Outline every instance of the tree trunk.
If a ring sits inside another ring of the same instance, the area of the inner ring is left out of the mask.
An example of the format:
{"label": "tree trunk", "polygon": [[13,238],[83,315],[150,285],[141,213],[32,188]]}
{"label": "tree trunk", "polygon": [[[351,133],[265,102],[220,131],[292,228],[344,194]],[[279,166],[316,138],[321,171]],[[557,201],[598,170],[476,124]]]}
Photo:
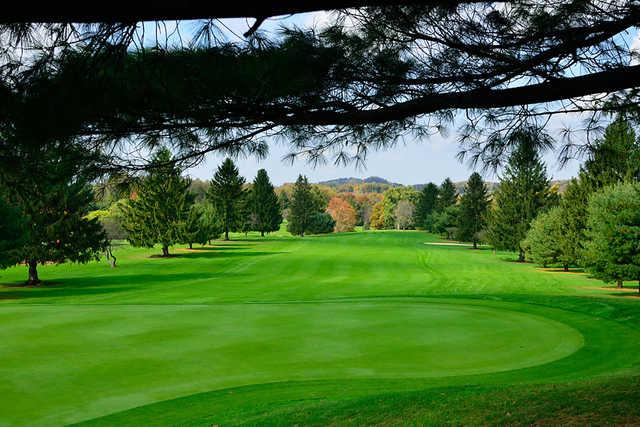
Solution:
{"label": "tree trunk", "polygon": [[520,247],[519,251],[519,255],[518,262],[524,262],[525,260],[525,254],[524,252]]}
{"label": "tree trunk", "polygon": [[229,231],[227,227],[225,230],[225,236],[224,240],[227,241],[229,240]]}
{"label": "tree trunk", "polygon": [[189,244],[189,249],[193,249],[193,244],[191,241]]}
{"label": "tree trunk", "polygon": [[261,237],[264,237],[264,231],[261,231]]}
{"label": "tree trunk", "polygon": [[167,245],[163,245],[162,250],[162,256],[164,257],[168,257],[169,255],[169,249]]}
{"label": "tree trunk", "polygon": [[110,247],[109,249],[108,247],[106,254],[107,257],[110,264],[111,268],[115,268],[116,266],[117,259],[113,254]]}
{"label": "tree trunk", "polygon": [[569,270],[569,268],[568,264],[563,264],[563,270],[566,272],[570,271]]}
{"label": "tree trunk", "polygon": [[621,280],[617,280],[617,288],[621,288],[619,289],[623,288],[623,281]]}
{"label": "tree trunk", "polygon": [[474,239],[473,244],[473,249],[477,249],[477,243]]}
{"label": "tree trunk", "polygon": [[33,260],[29,260],[28,263],[28,278],[27,285],[34,285],[32,286],[38,285],[41,283],[38,276],[37,267],[37,261]]}

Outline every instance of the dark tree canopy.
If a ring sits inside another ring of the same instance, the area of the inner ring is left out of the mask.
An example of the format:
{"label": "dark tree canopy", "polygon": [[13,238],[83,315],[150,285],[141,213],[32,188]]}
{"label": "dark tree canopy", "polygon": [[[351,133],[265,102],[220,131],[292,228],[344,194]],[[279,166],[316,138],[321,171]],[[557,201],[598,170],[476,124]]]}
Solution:
{"label": "dark tree canopy", "polygon": [[0,269],[15,265],[22,260],[22,254],[20,249],[27,239],[27,223],[26,219],[16,207],[10,206],[2,196],[0,196]]}
{"label": "dark tree canopy", "polygon": [[[277,35],[254,34],[242,42],[230,43],[215,36],[216,21],[205,20],[187,43],[179,31],[159,28],[156,40],[140,37],[145,28],[138,22],[80,26],[66,23],[0,25],[0,34],[5,42],[0,53],[0,129],[8,145],[55,139],[109,150],[111,160],[104,167],[142,167],[142,162],[124,155],[123,147],[153,148],[161,143],[171,144],[178,154],[177,159],[198,161],[203,153],[215,150],[264,154],[269,136],[284,136],[292,143],[292,152],[314,161],[329,153],[337,161],[364,161],[368,150],[391,145],[409,132],[419,135],[451,125],[454,115],[464,111],[467,125],[462,128],[463,154],[488,162],[504,158],[506,137],[525,121],[544,124],[550,114],[569,111],[623,111],[636,115],[640,70],[626,34],[640,23],[640,6],[636,1],[598,0],[519,0],[495,3],[445,0],[345,9],[337,21],[323,29],[287,28]],[[24,117],[40,117],[39,124],[25,122]],[[35,54],[24,60],[23,48]],[[299,11],[300,5],[289,4],[290,11]],[[330,8],[351,2],[325,5]],[[571,155],[572,145],[564,154]]]}

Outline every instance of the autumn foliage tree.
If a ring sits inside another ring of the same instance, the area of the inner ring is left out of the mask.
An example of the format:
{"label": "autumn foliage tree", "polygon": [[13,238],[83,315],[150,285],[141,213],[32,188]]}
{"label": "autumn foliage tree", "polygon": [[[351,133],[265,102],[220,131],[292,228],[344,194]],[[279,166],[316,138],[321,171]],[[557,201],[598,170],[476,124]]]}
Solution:
{"label": "autumn foliage tree", "polygon": [[331,216],[335,222],[335,232],[350,232],[354,231],[356,223],[356,210],[346,201],[339,197],[334,197],[330,199],[327,209],[327,211]]}

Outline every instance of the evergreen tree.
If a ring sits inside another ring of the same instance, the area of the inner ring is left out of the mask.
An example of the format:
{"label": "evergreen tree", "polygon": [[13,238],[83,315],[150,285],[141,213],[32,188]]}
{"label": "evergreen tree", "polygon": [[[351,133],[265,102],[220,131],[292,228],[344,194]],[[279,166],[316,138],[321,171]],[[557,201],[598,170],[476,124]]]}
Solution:
{"label": "evergreen tree", "polygon": [[10,206],[0,195],[0,269],[6,268],[20,262],[22,254],[20,249],[28,239],[27,230],[27,223],[26,219],[16,207]]}
{"label": "evergreen tree", "polygon": [[252,229],[260,232],[262,237],[266,233],[279,230],[282,219],[282,215],[279,200],[269,179],[266,170],[260,169],[255,177],[249,198],[249,213],[251,217]]}
{"label": "evergreen tree", "polygon": [[443,235],[448,239],[452,240],[457,233],[458,220],[460,213],[460,205],[456,204],[447,207],[441,212],[432,213],[432,231]]}
{"label": "evergreen tree", "polygon": [[[14,160],[5,164],[0,173],[0,185],[7,190],[4,195],[13,212],[9,217],[10,228],[15,228],[21,220],[15,217],[11,220],[11,215],[19,215],[27,221],[27,230],[22,236],[22,245],[13,247],[3,265],[7,265],[9,261],[25,261],[28,268],[28,285],[38,285],[40,281],[37,268],[39,264],[50,263],[61,263],[67,261],[84,263],[98,258],[109,246],[109,242],[103,229],[97,218],[90,219],[86,217],[93,208],[94,195],[89,182],[95,178],[94,169],[97,159],[95,155],[78,146],[68,146],[62,147],[58,142],[34,143],[20,151],[13,151]],[[0,240],[12,235],[17,237],[15,229]]]}
{"label": "evergreen tree", "polygon": [[497,249],[516,251],[519,253],[519,260],[524,262],[524,251],[521,243],[526,236],[532,221],[539,213],[552,206],[556,200],[556,196],[550,191],[550,183],[546,175],[546,169],[536,151],[538,145],[538,138],[543,137],[531,129],[524,129],[514,135],[517,146],[509,158],[504,174],[500,179],[500,183],[494,195],[494,206],[489,215],[487,229],[487,236],[491,244]]}
{"label": "evergreen tree", "polygon": [[594,276],[606,282],[616,282],[618,287],[622,287],[623,281],[630,280],[638,281],[640,290],[640,183],[622,183],[607,187],[592,196],[589,201],[587,241],[585,253],[585,260],[587,268]]}
{"label": "evergreen tree", "polygon": [[227,158],[219,167],[215,173],[210,185],[207,195],[208,198],[216,209],[222,222],[225,240],[229,240],[229,232],[239,230],[242,226],[242,220],[241,211],[243,200],[245,193],[243,186],[245,183],[245,179],[239,175],[239,171],[231,159]]}
{"label": "evergreen tree", "polygon": [[206,202],[197,205],[201,211],[200,220],[200,231],[198,234],[196,242],[200,244],[204,245],[208,242],[210,245],[211,240],[219,238],[223,230],[222,223],[214,207],[210,203]]}
{"label": "evergreen tree", "polygon": [[480,231],[484,229],[486,221],[486,215],[489,204],[488,194],[487,189],[481,177],[478,173],[473,173],[470,177],[466,184],[465,191],[460,200],[460,213],[458,219],[458,239],[465,241],[472,241],[474,249],[477,249],[477,244]]}
{"label": "evergreen tree", "polygon": [[589,196],[591,192],[590,187],[581,175],[579,179],[572,179],[569,183],[563,195],[560,205],[561,212],[558,216],[559,228],[557,235],[561,261],[565,266],[581,264],[586,238],[585,232],[587,224],[588,213],[587,209]]}
{"label": "evergreen tree", "polygon": [[289,208],[289,203],[290,203],[288,194],[285,190],[281,190],[279,194],[278,193],[278,198],[280,205],[282,211]]}
{"label": "evergreen tree", "polygon": [[169,247],[184,241],[185,227],[194,197],[189,191],[190,181],[181,176],[181,172],[171,161],[171,154],[168,149],[164,148],[156,153],[152,159],[148,175],[141,180],[137,190],[133,195],[123,213],[123,227],[127,232],[129,242],[136,247],[152,247],[156,244],[162,245],[162,256],[169,257]]}
{"label": "evergreen tree", "polygon": [[624,118],[619,117],[607,126],[602,139],[598,140],[590,150],[589,156],[582,168],[584,181],[595,191],[605,186],[625,181],[640,179],[640,145],[636,139],[635,131]]}
{"label": "evergreen tree", "polygon": [[308,227],[306,231],[310,234],[324,234],[331,233],[334,231],[336,223],[329,213],[316,211],[310,216],[309,223]]}
{"label": "evergreen tree", "polygon": [[446,178],[441,185],[438,191],[437,200],[437,208],[438,212],[442,212],[448,207],[456,204],[457,199],[455,186],[452,181],[448,178]]}
{"label": "evergreen tree", "polygon": [[546,212],[540,213],[532,223],[525,240],[522,245],[525,249],[527,258],[533,262],[544,267],[561,262],[566,272],[568,269],[568,264],[563,260],[561,243],[562,239],[561,233],[562,231],[560,221],[562,213],[561,207],[557,206]]}
{"label": "evergreen tree", "polygon": [[299,176],[294,186],[292,195],[290,201],[288,224],[288,230],[291,234],[304,236],[305,232],[309,231],[313,220],[313,215],[317,213],[316,206],[316,202],[312,194],[311,188],[305,176],[299,175]]}
{"label": "evergreen tree", "polygon": [[28,214],[30,229],[28,233],[29,239],[22,248],[23,256],[29,268],[29,275],[28,284],[34,285],[40,283],[36,265],[48,262],[61,263],[68,260],[75,262],[87,262],[97,258],[110,246],[107,237],[97,218],[89,220],[86,217],[93,202],[93,193],[90,186],[84,180],[77,180],[64,183],[50,183],[43,180],[41,197],[29,204]]}
{"label": "evergreen tree", "polygon": [[433,183],[428,183],[421,191],[415,207],[414,218],[414,222],[416,227],[426,228],[427,218],[433,213],[436,208],[438,197],[438,187]]}
{"label": "evergreen tree", "polygon": [[190,207],[188,215],[186,219],[182,235],[183,241],[181,242],[189,245],[189,249],[193,249],[193,244],[202,242],[202,218],[203,212],[201,204],[195,203]]}
{"label": "evergreen tree", "polygon": [[591,194],[608,185],[640,178],[640,148],[633,128],[622,118],[618,118],[606,127],[602,140],[598,140],[591,149],[589,156],[581,168],[578,179],[572,179],[567,188],[561,201],[562,215],[560,215],[561,231],[559,244],[561,248],[561,255],[566,265],[570,265],[583,263],[584,247],[586,239],[585,231],[587,224],[588,199]]}

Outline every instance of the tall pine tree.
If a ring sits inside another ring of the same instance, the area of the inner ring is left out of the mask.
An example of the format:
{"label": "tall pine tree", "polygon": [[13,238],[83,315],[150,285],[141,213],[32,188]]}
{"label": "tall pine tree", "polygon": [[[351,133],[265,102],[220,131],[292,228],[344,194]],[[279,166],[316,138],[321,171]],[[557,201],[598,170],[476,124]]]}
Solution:
{"label": "tall pine tree", "polygon": [[224,239],[229,241],[229,232],[239,230],[243,224],[242,212],[245,193],[243,187],[245,183],[245,179],[239,175],[239,171],[231,159],[226,158],[223,163],[219,166],[211,181],[207,196],[217,211],[222,223],[224,234]]}
{"label": "tall pine tree", "polygon": [[486,221],[486,215],[489,204],[488,194],[487,189],[481,177],[478,173],[473,173],[470,177],[466,184],[465,191],[460,200],[460,211],[458,219],[458,235],[460,240],[473,242],[473,248],[477,250],[477,245],[480,231],[484,229]]}
{"label": "tall pine tree", "polygon": [[265,169],[259,169],[253,183],[249,197],[249,209],[251,218],[252,230],[260,232],[262,237],[266,233],[279,230],[282,219],[282,215],[279,201]]}
{"label": "tall pine tree", "polygon": [[544,136],[537,133],[532,129],[523,129],[514,135],[514,142],[518,144],[510,156],[504,173],[500,179],[500,183],[494,195],[494,206],[489,215],[487,234],[490,243],[497,249],[516,251],[519,253],[519,260],[524,262],[525,254],[521,243],[526,236],[532,221],[539,213],[552,206],[558,200],[550,190],[550,183],[546,174],[546,169],[537,152],[538,139]]}
{"label": "tall pine tree", "polygon": [[421,191],[415,207],[414,216],[414,222],[415,226],[425,228],[427,219],[435,210],[438,198],[438,188],[436,184],[432,183],[428,183]]}
{"label": "tall pine tree", "polygon": [[304,236],[305,232],[309,231],[314,221],[314,215],[318,213],[316,207],[316,203],[306,176],[299,175],[299,176],[294,186],[289,205],[288,230],[291,234]]}
{"label": "tall pine tree", "polygon": [[620,182],[640,179],[640,147],[634,130],[624,118],[619,117],[609,124],[605,130],[603,137],[597,141],[590,150],[588,157],[582,168],[583,178],[591,187],[593,192],[603,187]]}
{"label": "tall pine tree", "polygon": [[443,212],[447,208],[456,204],[457,199],[455,186],[452,181],[448,178],[446,178],[441,185],[438,191],[437,200],[437,208],[438,212]]}
{"label": "tall pine tree", "polygon": [[152,247],[156,244],[162,245],[162,257],[169,257],[169,247],[184,241],[185,227],[188,220],[190,209],[194,201],[194,195],[189,191],[190,180],[182,177],[181,172],[172,162],[171,154],[168,149],[164,148],[156,153],[152,159],[148,175],[141,180],[139,187],[129,202],[123,213],[123,227],[127,232],[129,241],[133,246],[142,247]]}
{"label": "tall pine tree", "polygon": [[587,209],[589,196],[591,192],[589,184],[581,177],[570,181],[563,195],[560,205],[561,212],[558,216],[559,227],[556,235],[557,241],[556,243],[559,248],[561,261],[567,270],[570,265],[581,264],[586,239],[585,232],[588,218]]}

